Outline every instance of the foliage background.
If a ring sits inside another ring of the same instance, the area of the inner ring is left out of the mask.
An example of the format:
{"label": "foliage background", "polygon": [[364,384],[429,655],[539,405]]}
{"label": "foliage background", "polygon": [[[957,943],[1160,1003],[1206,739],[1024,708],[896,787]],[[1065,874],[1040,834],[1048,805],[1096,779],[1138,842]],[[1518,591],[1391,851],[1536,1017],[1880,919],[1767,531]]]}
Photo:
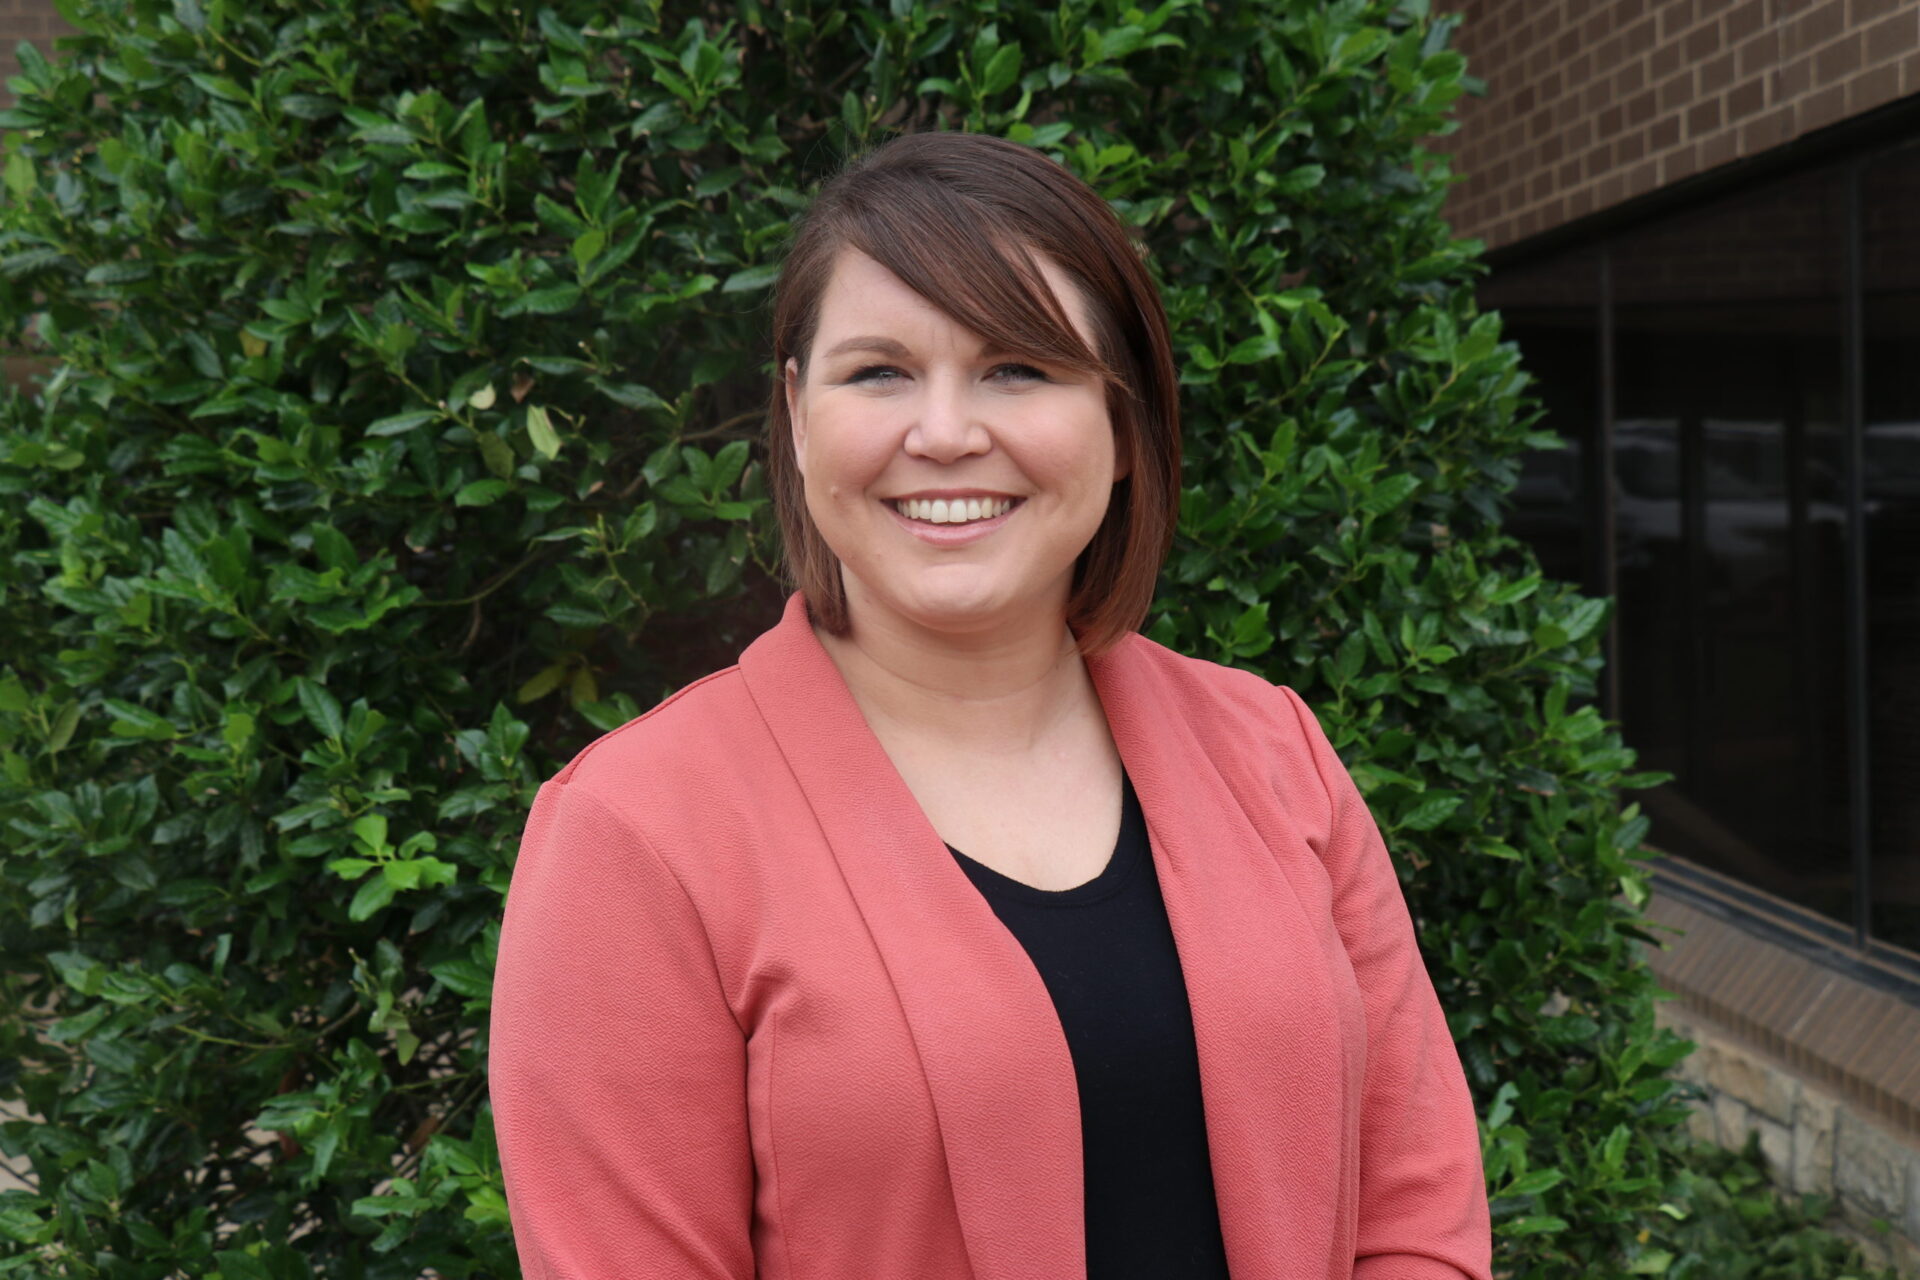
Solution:
{"label": "foliage background", "polygon": [[858,147],[906,127],[986,129],[1043,147],[1095,184],[1137,229],[1165,284],[1186,384],[1188,493],[1150,634],[1297,687],[1323,716],[1392,845],[1481,1113],[1502,1270],[1514,1276],[1838,1274],[1845,1257],[1819,1240],[1742,1272],[1701,1188],[1746,1189],[1682,1167],[1680,1088],[1663,1074],[1687,1047],[1653,1028],[1638,906],[1646,896],[1629,753],[1589,704],[1606,604],[1544,579],[1498,524],[1521,450],[1540,443],[1515,352],[1472,301],[1477,246],[1453,240],[1439,215],[1447,171],[1418,141],[1444,129],[1465,70],[1424,0],[1114,3],[717,6],[590,0],[64,0],[79,36],[52,63],[24,45],[0,179],[0,338],[47,355],[52,376],[0,405],[0,1086],[43,1119],[0,1126],[0,1149],[31,1169],[34,1191],[0,1194],[0,1272],[83,1277],[511,1276],[515,1270],[484,1092],[485,1024],[497,918],[532,789],[590,737],[730,658],[776,615],[782,592],[761,464],[766,292],[807,187]]}

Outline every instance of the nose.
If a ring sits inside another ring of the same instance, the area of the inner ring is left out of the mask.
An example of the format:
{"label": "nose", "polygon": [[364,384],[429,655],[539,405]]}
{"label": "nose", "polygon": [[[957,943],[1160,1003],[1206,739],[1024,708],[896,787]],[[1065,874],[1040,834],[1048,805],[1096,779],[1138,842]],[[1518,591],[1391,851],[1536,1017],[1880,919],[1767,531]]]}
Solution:
{"label": "nose", "polygon": [[917,417],[903,444],[908,454],[943,463],[950,463],[970,454],[985,453],[991,446],[990,433],[975,412],[976,407],[964,378],[950,377],[931,377],[923,385],[925,389],[919,400]]}

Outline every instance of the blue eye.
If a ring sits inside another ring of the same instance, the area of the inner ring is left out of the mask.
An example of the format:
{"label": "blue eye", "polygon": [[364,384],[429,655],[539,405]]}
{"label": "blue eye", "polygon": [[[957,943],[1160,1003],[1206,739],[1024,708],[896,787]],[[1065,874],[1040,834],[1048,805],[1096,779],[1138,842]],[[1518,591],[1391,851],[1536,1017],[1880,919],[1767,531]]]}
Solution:
{"label": "blue eye", "polygon": [[1029,380],[1046,380],[1046,375],[1039,370],[1029,365],[1014,363],[998,365],[993,372],[995,377],[1002,380],[1024,381]]}

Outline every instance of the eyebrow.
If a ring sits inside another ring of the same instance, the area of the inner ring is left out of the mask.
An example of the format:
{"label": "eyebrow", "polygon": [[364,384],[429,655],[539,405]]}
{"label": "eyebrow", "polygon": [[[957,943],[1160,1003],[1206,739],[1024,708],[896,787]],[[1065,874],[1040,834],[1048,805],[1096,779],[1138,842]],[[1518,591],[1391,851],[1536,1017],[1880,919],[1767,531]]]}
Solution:
{"label": "eyebrow", "polygon": [[842,341],[826,352],[824,357],[829,359],[851,351],[868,351],[895,359],[904,358],[910,354],[908,348],[896,340],[881,336],[857,336]]}
{"label": "eyebrow", "polygon": [[[874,335],[863,335],[849,338],[838,343],[824,353],[823,358],[830,359],[849,352],[866,351],[893,359],[905,359],[911,355],[910,349],[895,339]],[[988,344],[978,354],[978,358],[989,359],[1010,357],[1031,359],[1035,357],[1023,357],[1018,353],[1004,350],[993,344]]]}

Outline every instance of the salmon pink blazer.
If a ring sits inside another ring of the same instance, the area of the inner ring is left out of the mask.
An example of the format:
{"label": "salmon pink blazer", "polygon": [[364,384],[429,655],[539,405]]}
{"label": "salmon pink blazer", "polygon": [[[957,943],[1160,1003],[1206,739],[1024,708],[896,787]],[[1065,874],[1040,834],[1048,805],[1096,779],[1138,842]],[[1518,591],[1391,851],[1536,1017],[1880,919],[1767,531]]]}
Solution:
{"label": "salmon pink blazer", "polygon": [[[740,659],[588,746],[538,792],[505,903],[491,1013],[490,1092],[517,1250],[528,1280],[1080,1280],[1085,1274],[1081,1136],[1074,1065],[1048,992],[1023,949],[952,857],[873,735],[796,595]],[[1234,1280],[1490,1280],[1490,1231],[1475,1113],[1385,846],[1355,786],[1300,698],[1249,673],[1183,657],[1134,633],[1087,666],[1140,803],[1190,998],[1213,1175],[1227,1256]]]}

